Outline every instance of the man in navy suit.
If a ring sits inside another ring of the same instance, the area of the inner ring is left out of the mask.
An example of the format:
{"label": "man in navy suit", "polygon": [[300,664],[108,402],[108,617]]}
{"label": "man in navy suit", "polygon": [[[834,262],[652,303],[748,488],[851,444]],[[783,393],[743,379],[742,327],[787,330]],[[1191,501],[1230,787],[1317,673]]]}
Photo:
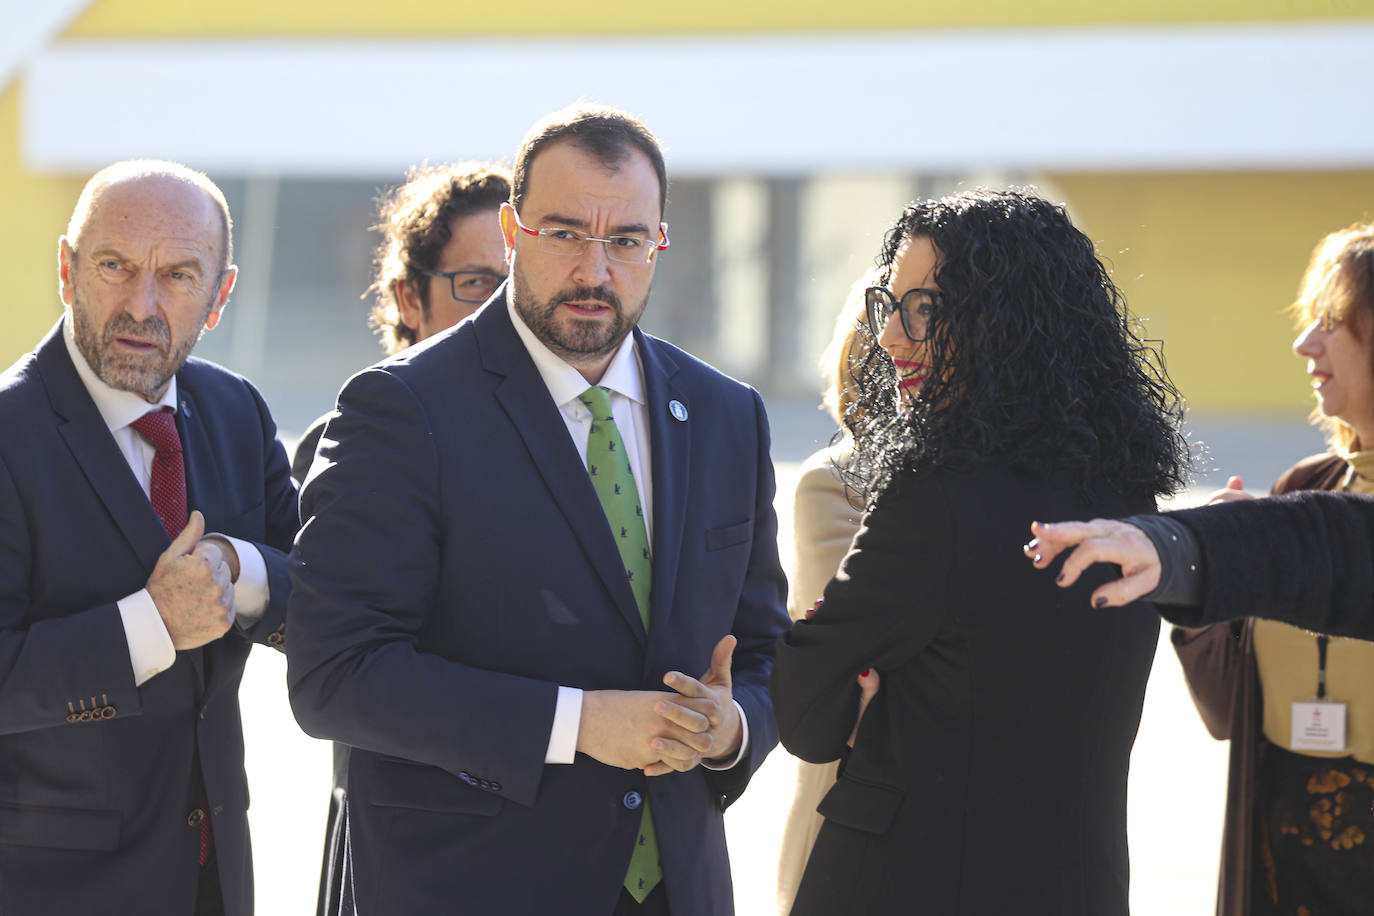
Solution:
{"label": "man in navy suit", "polygon": [[204,175],[171,162],[136,161],[116,164],[93,176],[80,197],[58,252],[63,317],[35,349],[0,376],[0,550],[0,914],[117,913],[248,916],[253,910],[243,746],[237,690],[252,641],[284,647],[284,610],[289,589],[285,555],[297,526],[295,490],[266,405],[248,381],[189,355],[203,330],[217,325],[234,284],[229,213],[222,194]]}
{"label": "man in navy suit", "polygon": [[[734,911],[722,816],[777,739],[766,688],[777,635],[786,624],[766,415],[757,393],[637,328],[667,236],[665,167],[656,139],[640,122],[614,109],[578,107],[553,114],[532,128],[516,158],[511,202],[501,212],[511,278],[472,318],[357,375],[344,386],[303,493],[303,529],[293,556],[292,640],[288,672],[293,708],[305,731],[352,745],[347,814],[352,902],[358,913],[668,913],[703,916]],[[622,496],[633,510],[610,524]]]}

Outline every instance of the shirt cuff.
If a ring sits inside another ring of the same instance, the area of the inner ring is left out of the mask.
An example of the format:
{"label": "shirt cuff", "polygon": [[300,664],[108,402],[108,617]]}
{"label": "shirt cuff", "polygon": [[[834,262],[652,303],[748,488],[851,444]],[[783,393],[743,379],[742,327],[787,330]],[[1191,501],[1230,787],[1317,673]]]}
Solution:
{"label": "shirt cuff", "polygon": [[1202,603],[1204,591],[1203,561],[1200,546],[1190,529],[1182,523],[1164,515],[1140,515],[1122,519],[1143,531],[1151,541],[1160,559],[1160,580],[1155,589],[1143,596],[1142,600],[1174,606],[1198,606]]}
{"label": "shirt cuff", "polygon": [[140,686],[175,663],[175,648],[150,593],[144,588],[115,603],[120,614],[126,637],[135,685]]}
{"label": "shirt cuff", "polygon": [[744,757],[749,747],[749,731],[748,722],[743,710],[739,703],[732,699],[739,715],[742,731],[740,748],[734,757],[727,762],[723,762],[719,760],[703,760],[701,764],[706,769],[721,771],[730,769],[737,765]]}
{"label": "shirt cuff", "polygon": [[242,631],[251,628],[262,619],[270,599],[270,592],[265,561],[256,546],[250,542],[222,534],[215,534],[231,544],[237,553],[239,564],[239,576],[234,585],[235,623]]}
{"label": "shirt cuff", "polygon": [[545,759],[545,764],[573,764],[576,753],[576,748],[580,725],[580,716],[583,699],[583,690],[574,688],[559,685],[558,694],[550,737]]}

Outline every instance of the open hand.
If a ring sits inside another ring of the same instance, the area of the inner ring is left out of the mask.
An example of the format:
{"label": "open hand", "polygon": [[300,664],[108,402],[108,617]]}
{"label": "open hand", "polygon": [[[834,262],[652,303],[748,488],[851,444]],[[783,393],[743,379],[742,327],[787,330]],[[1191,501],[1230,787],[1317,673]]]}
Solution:
{"label": "open hand", "polygon": [[1095,519],[1087,522],[1072,521],[1049,524],[1033,522],[1030,529],[1035,537],[1022,549],[1036,568],[1045,569],[1064,551],[1073,547],[1073,551],[1065,560],[1056,584],[1066,588],[1075,583],[1084,570],[1095,563],[1113,563],[1121,566],[1122,578],[1104,584],[1092,593],[1091,600],[1094,607],[1119,606],[1128,604],[1153,590],[1160,583],[1161,563],[1154,545],[1142,530],[1130,524],[1115,520]]}

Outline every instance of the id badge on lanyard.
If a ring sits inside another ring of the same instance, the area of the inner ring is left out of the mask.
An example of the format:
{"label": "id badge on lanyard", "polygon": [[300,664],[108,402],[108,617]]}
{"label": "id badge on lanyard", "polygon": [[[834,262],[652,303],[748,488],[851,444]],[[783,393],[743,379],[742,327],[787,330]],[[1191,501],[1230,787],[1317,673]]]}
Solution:
{"label": "id badge on lanyard", "polygon": [[1297,751],[1318,751],[1340,753],[1346,751],[1346,704],[1326,699],[1326,661],[1329,638],[1323,635],[1317,637],[1319,667],[1316,699],[1309,702],[1293,702],[1292,707],[1291,734],[1291,749]]}

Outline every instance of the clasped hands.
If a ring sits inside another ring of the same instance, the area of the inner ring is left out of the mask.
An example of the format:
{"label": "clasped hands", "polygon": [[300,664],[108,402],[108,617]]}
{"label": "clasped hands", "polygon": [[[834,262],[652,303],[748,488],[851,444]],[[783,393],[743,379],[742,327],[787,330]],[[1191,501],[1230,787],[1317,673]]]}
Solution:
{"label": "clasped hands", "polygon": [[186,526],[161,555],[146,585],[176,650],[184,650],[202,646],[224,635],[232,624],[236,612],[233,585],[239,574],[238,556],[231,543],[218,535],[205,536],[205,517],[198,511],[193,511]]}
{"label": "clasped hands", "polygon": [[708,670],[698,679],[673,670],[664,675],[663,682],[675,692],[609,690],[584,692],[576,750],[607,764],[626,769],[641,769],[650,776],[689,771],[706,759],[729,759],[741,749],[743,730],[739,710],[732,698],[731,661],[737,639],[728,634],[715,645]]}

